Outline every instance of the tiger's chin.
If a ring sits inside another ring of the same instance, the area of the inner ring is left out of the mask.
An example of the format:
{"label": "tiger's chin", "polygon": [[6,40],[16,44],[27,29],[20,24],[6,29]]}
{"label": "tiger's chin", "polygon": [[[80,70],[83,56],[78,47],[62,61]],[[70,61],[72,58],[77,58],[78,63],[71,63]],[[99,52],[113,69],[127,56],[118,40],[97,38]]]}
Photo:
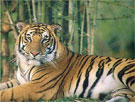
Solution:
{"label": "tiger's chin", "polygon": [[35,60],[28,60],[28,65],[39,66],[42,64],[44,63],[39,62],[41,61]]}

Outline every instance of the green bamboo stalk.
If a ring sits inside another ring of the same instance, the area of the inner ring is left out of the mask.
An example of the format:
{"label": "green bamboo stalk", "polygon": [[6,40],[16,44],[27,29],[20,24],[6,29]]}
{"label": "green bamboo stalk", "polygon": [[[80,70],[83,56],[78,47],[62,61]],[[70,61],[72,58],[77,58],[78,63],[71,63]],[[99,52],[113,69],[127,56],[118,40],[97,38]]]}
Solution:
{"label": "green bamboo stalk", "polygon": [[35,0],[32,0],[32,6],[33,14],[34,20],[33,18],[34,22],[37,22],[36,11],[35,4]]}
{"label": "green bamboo stalk", "polygon": [[79,33],[78,24],[78,20],[76,18],[78,17],[79,13],[78,14],[79,11],[77,5],[78,7],[78,2],[75,0],[74,3],[74,7],[73,5],[74,9],[73,18],[75,23],[74,24],[74,30],[73,35],[74,35],[73,39],[74,37],[73,41],[73,45],[74,51],[78,53],[79,51]]}
{"label": "green bamboo stalk", "polygon": [[68,13],[69,17],[69,26],[68,24],[69,28],[69,33],[70,37],[68,45],[68,48],[71,50],[73,50],[72,44],[73,34],[73,28],[71,27],[73,27],[72,14],[73,13],[72,10],[73,12],[72,7],[72,1],[70,0],[69,1]]}
{"label": "green bamboo stalk", "polygon": [[87,23],[87,46],[88,52],[87,50],[89,56],[91,54],[90,47],[90,18],[89,13],[90,15],[89,10],[90,1],[87,2],[85,2],[86,10],[86,17],[87,21],[86,19]]}
{"label": "green bamboo stalk", "polygon": [[41,15],[42,17],[41,10],[41,2],[42,1],[38,0],[38,22],[41,22]]}
{"label": "green bamboo stalk", "polygon": [[96,22],[97,14],[98,4],[98,0],[95,1],[95,6],[96,10],[94,14],[93,21],[93,27],[91,31],[91,53],[93,56],[94,52],[94,36],[96,29]]}
{"label": "green bamboo stalk", "polygon": [[82,54],[83,46],[83,39],[84,27],[85,15],[85,6],[84,8],[82,17],[81,28],[81,32],[80,45],[80,54]]}

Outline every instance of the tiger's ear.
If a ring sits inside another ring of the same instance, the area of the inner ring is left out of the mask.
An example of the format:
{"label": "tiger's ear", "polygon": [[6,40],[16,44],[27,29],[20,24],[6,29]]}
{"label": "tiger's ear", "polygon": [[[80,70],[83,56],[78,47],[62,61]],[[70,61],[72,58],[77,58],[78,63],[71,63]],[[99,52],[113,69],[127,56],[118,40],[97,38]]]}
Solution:
{"label": "tiger's ear", "polygon": [[55,25],[51,25],[51,27],[54,31],[55,34],[59,33],[62,29],[61,25],[57,24]]}
{"label": "tiger's ear", "polygon": [[30,25],[24,22],[18,22],[16,25],[18,29],[19,32],[21,32],[25,26],[26,27],[28,25]]}

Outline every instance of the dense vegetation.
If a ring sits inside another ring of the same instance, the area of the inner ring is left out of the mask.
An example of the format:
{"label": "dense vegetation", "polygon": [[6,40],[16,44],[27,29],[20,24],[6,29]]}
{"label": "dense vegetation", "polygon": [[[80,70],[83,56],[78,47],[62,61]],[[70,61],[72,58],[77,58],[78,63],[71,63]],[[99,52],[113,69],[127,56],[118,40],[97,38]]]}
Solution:
{"label": "dense vegetation", "polygon": [[9,73],[13,73],[13,67],[15,70],[14,62],[15,64],[13,57],[15,40],[18,33],[15,25],[19,21],[23,21],[28,23],[39,22],[49,24],[60,24],[62,27],[62,31],[58,35],[63,43],[70,49],[76,52],[84,54],[92,54],[104,56],[122,57],[135,58],[135,4],[135,0],[8,0],[3,0],[0,7],[1,19],[1,40],[2,44],[0,48],[2,57],[0,59],[2,64],[0,68],[0,73],[3,77],[3,81],[7,80],[9,76]]}

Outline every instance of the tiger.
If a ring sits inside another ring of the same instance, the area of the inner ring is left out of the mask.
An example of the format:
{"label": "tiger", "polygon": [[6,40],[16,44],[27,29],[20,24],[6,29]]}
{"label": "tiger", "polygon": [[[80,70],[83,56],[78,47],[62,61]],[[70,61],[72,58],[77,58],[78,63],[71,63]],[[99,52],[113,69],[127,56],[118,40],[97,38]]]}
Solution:
{"label": "tiger", "polygon": [[15,44],[15,50],[17,63],[17,69],[16,73],[15,78],[7,82],[0,84],[0,96],[1,102],[10,102],[8,101],[23,102],[36,101],[41,99],[46,100],[54,100],[67,97],[71,97],[90,98],[99,99],[103,102],[106,98],[106,102],[125,102],[134,101],[135,93],[135,59],[123,58],[119,58],[103,56],[91,55],[85,55],[79,54],[68,49],[60,40],[57,34],[62,30],[61,26],[57,24],[50,25],[42,23],[33,23],[29,24],[24,22],[19,22],[15,25],[17,25],[19,32],[19,34]]}

